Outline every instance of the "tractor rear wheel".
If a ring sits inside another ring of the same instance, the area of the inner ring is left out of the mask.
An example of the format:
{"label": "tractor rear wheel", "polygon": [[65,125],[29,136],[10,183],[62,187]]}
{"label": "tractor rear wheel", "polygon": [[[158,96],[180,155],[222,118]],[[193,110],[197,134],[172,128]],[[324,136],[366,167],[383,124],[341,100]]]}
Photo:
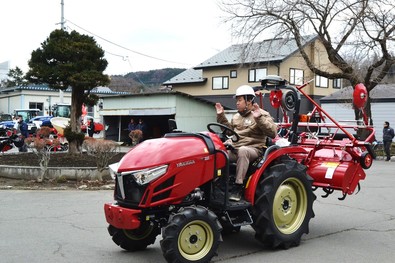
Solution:
{"label": "tractor rear wheel", "polygon": [[219,245],[222,228],[216,216],[212,211],[200,206],[191,206],[180,210],[177,214],[173,215],[169,220],[169,224],[163,229],[163,240],[160,242],[163,254],[165,258],[168,262],[209,262],[214,255],[215,255]]}
{"label": "tractor rear wheel", "polygon": [[130,251],[137,251],[146,249],[147,246],[152,244],[156,241],[156,236],[160,234],[160,228],[152,223],[143,223],[138,229],[130,230],[117,228],[109,224],[108,231],[111,236],[112,236],[112,240],[119,246],[124,249]]}
{"label": "tractor rear wheel", "polygon": [[311,218],[314,217],[313,207],[313,203],[316,198],[312,190],[312,178],[306,174],[306,167],[293,160],[287,159],[273,166],[265,173],[256,190],[256,201],[253,210],[253,216],[254,220],[253,227],[256,232],[255,237],[266,246],[273,248],[280,247],[286,248],[299,245],[302,235],[309,232],[308,224]]}

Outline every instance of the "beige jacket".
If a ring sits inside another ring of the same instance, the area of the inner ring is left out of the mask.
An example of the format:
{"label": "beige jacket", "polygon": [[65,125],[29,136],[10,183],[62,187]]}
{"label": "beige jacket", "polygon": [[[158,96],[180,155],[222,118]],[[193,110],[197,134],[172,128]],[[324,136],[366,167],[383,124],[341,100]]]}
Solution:
{"label": "beige jacket", "polygon": [[254,118],[254,117],[251,111],[247,112],[243,117],[239,112],[235,114],[230,123],[227,119],[224,113],[220,114],[217,114],[217,122],[227,126],[235,131],[240,137],[238,141],[233,143],[233,145],[236,149],[242,146],[250,146],[256,148],[260,150],[266,146],[266,140],[268,135],[271,138],[275,138],[277,134],[277,126],[268,112],[260,109],[262,115],[258,118]]}

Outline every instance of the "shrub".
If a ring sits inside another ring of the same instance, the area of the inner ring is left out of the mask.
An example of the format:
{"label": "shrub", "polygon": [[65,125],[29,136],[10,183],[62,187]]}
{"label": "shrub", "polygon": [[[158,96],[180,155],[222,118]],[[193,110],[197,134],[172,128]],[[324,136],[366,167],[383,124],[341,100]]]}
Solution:
{"label": "shrub", "polygon": [[[37,137],[30,137],[25,140],[27,147],[31,148],[34,154],[38,156],[39,160],[39,164],[41,171],[40,175],[37,179],[38,182],[42,182],[46,177],[49,162],[51,157],[51,153],[52,149],[56,147],[60,144],[59,140],[55,139],[50,139],[49,136],[45,137],[47,133],[47,129],[42,128],[37,132]],[[41,138],[40,134],[43,136]],[[50,128],[46,127],[47,128],[50,130]]]}
{"label": "shrub", "polygon": [[119,145],[113,141],[109,140],[95,139],[96,138],[87,137],[82,144],[82,148],[90,155],[95,156],[98,173],[98,179],[103,180],[101,173],[106,169],[112,157],[114,157],[119,151]]}

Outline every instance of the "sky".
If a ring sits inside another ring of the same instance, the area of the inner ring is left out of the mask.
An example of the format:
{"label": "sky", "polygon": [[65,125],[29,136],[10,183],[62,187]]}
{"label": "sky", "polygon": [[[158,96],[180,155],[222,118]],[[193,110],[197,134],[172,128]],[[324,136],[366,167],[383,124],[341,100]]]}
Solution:
{"label": "sky", "polygon": [[[67,0],[63,0],[64,6],[63,11],[66,30],[75,30],[82,34],[92,36],[105,52],[105,57],[109,63],[105,73],[111,75],[123,75],[130,72],[143,71],[166,68],[191,68],[208,59],[231,45],[231,33],[228,25],[223,23],[224,14],[217,5],[217,0]],[[28,69],[28,62],[32,51],[39,48],[53,30],[61,28],[62,7],[61,0],[14,0],[0,2],[0,25],[2,36],[0,43],[0,63],[10,61],[11,68],[20,67],[25,74]]]}

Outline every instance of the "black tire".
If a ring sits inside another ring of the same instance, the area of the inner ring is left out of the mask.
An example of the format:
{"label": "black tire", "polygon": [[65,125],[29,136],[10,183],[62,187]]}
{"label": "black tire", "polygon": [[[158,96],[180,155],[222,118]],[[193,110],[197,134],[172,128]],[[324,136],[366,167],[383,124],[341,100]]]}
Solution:
{"label": "black tire", "polygon": [[193,262],[198,263],[209,262],[213,256],[215,256],[219,245],[222,228],[215,214],[204,207],[198,206],[192,206],[181,209],[180,211],[169,218],[169,223],[163,230],[163,238],[160,243],[163,254],[167,262]]}
{"label": "black tire", "polygon": [[151,223],[143,223],[140,228],[132,230],[122,229],[117,228],[109,224],[108,231],[111,236],[112,236],[112,240],[119,246],[124,249],[130,251],[138,251],[146,249],[147,246],[152,244],[156,241],[156,236],[160,234],[160,228],[155,225]]}
{"label": "black tire", "polygon": [[316,198],[312,190],[312,178],[306,174],[306,167],[293,160],[288,159],[269,168],[260,182],[256,190],[256,202],[253,208],[253,217],[254,221],[253,226],[256,232],[255,237],[266,246],[272,248],[282,247],[286,249],[292,246],[298,246],[302,235],[309,232],[309,220],[314,217],[313,207],[313,203]]}

